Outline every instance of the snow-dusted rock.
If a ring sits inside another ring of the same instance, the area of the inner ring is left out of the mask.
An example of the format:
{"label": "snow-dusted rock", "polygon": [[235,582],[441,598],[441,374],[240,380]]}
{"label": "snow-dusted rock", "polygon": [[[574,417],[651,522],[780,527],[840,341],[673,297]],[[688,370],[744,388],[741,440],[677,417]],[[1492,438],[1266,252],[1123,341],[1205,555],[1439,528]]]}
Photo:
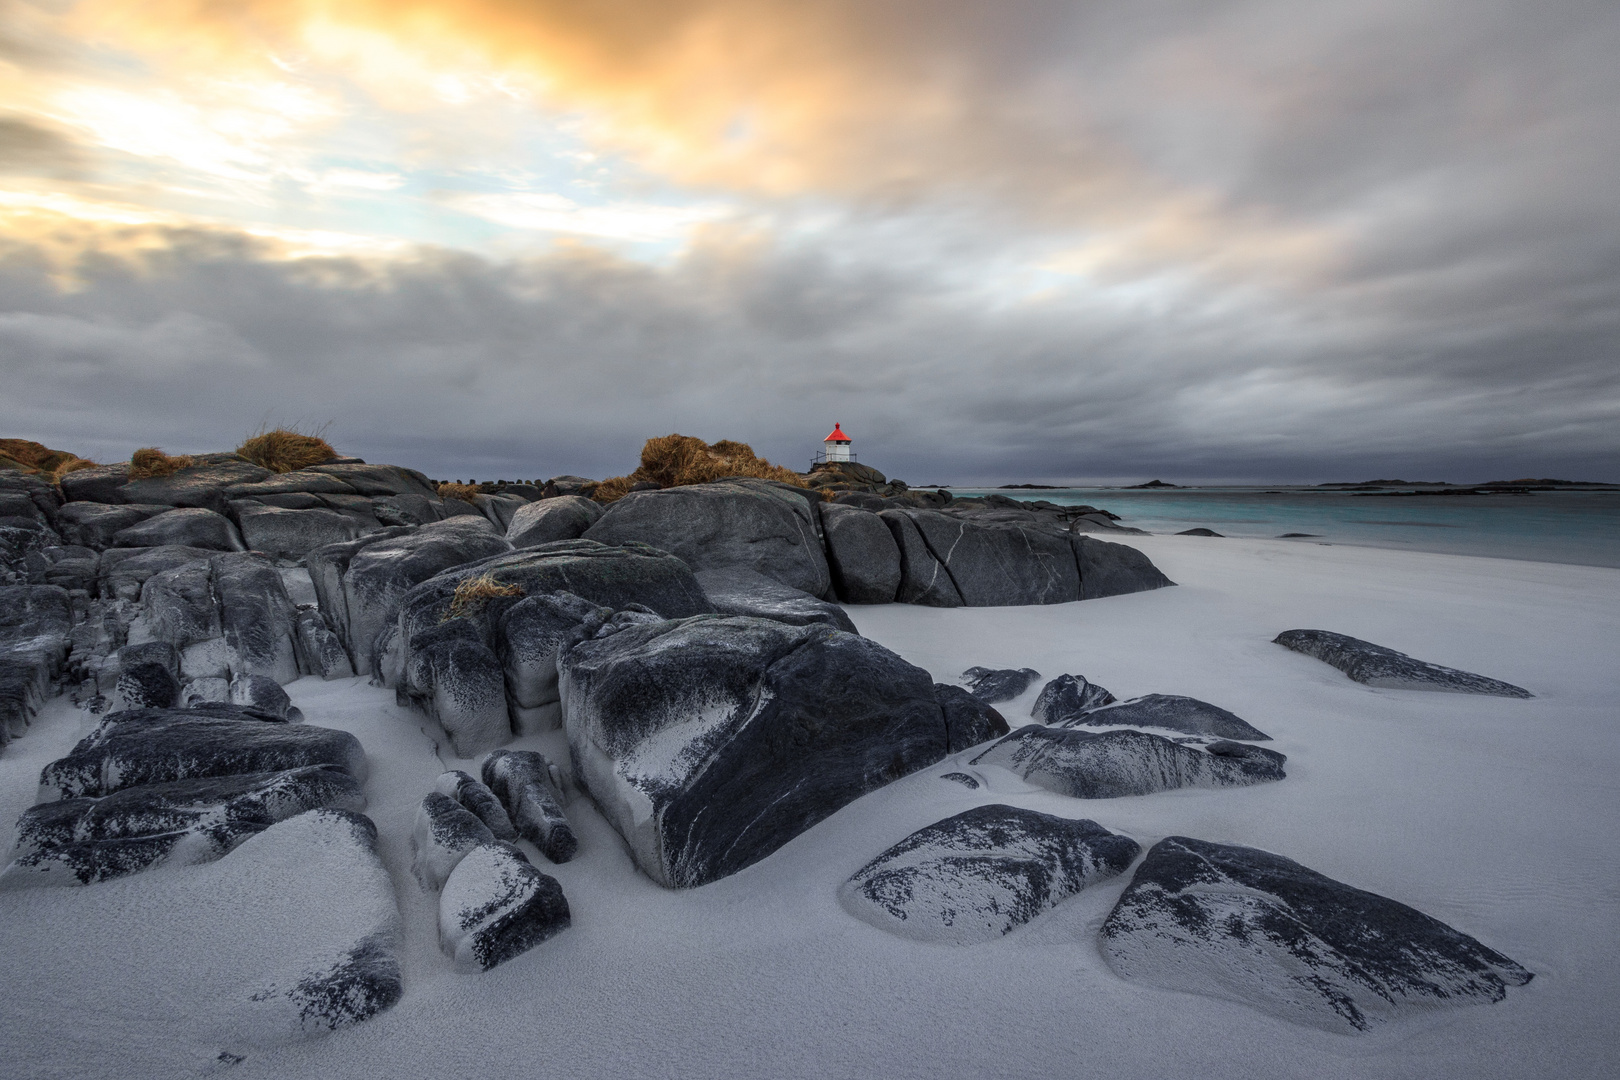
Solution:
{"label": "snow-dusted rock", "polygon": [[457,757],[470,758],[512,739],[503,668],[499,660],[482,639],[481,630],[468,619],[455,619],[413,635],[403,680],[397,688],[401,701],[410,703],[438,722],[448,735]]}
{"label": "snow-dusted rock", "polygon": [[493,843],[495,838],[492,832],[479,818],[453,799],[436,791],[424,798],[418,809],[412,836],[413,855],[412,872],[423,889],[439,890],[465,854],[478,844]]}
{"label": "snow-dusted rock", "polygon": [[86,884],[138,872],[157,865],[191,865],[217,859],[248,838],[279,821],[318,807],[358,811],[366,804],[359,782],[346,772],[330,766],[311,766],[285,771],[170,781],[124,788],[103,797],[78,797],[38,804],[26,810],[17,823],[17,840],[11,863],[0,874],[0,888]]}
{"label": "snow-dusted rock", "polygon": [[506,530],[506,538],[514,548],[523,548],[560,540],[576,539],[602,516],[603,508],[593,501],[576,495],[570,495],[528,503],[517,509]]}
{"label": "snow-dusted rock", "polygon": [[1099,947],[1108,963],[1119,975],[1155,986],[1240,1001],[1295,1022],[1349,1034],[1428,1009],[1502,1001],[1508,986],[1525,985],[1533,976],[1520,965],[1438,920],[1390,899],[1347,886],[1281,856],[1255,849],[1171,836],[1154,845],[1102,928]]}
{"label": "snow-dusted rock", "polygon": [[846,612],[837,605],[781,583],[756,571],[746,568],[733,567],[698,571],[696,578],[715,610],[721,614],[754,616],[799,625],[822,623],[850,633],[859,633]]}
{"label": "snow-dusted rock", "polygon": [[140,662],[122,666],[116,685],[116,691],[125,709],[166,708],[174,706],[179,698],[180,687],[173,673],[162,664],[151,662]]}
{"label": "snow-dusted rock", "polygon": [[1139,550],[1122,544],[1098,540],[1087,536],[1076,534],[1070,538],[1079,568],[1081,599],[1093,599],[1150,590],[1175,585]]}
{"label": "snow-dusted rock", "polygon": [[561,592],[526,597],[509,606],[498,618],[497,633],[513,730],[523,735],[554,729],[561,725],[561,707],[558,686],[558,656],[574,643],[591,638],[612,614],[611,609],[591,603],[571,593]]}
{"label": "snow-dusted rock", "polygon": [[45,766],[41,775],[40,801],[81,796],[96,797],[137,785],[257,772],[277,772],[313,765],[332,765],[363,781],[367,773],[364,753],[357,739],[349,733],[310,725],[277,723],[266,713],[261,720],[243,708],[226,705],[175,709],[148,709],[120,712],[108,716],[66,756]]}
{"label": "snow-dusted rock", "polygon": [[935,697],[943,712],[946,726],[948,752],[955,753],[1007,734],[1010,727],[1000,712],[971,694],[962,687],[936,683],[934,687]]}
{"label": "snow-dusted rock", "polygon": [[613,503],[583,535],[588,539],[610,544],[639,541],[672,553],[696,570],[738,568],[750,569],[815,597],[827,596],[831,581],[820,530],[818,495],[766,480],[737,478],[710,483],[631,493]]}
{"label": "snow-dusted rock", "polygon": [[273,679],[260,675],[245,674],[236,677],[229,685],[229,701],[234,704],[250,707],[257,711],[268,713],[288,723],[303,723],[302,711],[292,705],[290,698],[282,686]]}
{"label": "snow-dusted rock", "polygon": [[1152,694],[1090,709],[1056,722],[1059,726],[1122,726],[1151,727],[1222,739],[1268,741],[1270,737],[1227,710],[1191,697],[1172,695]]}
{"label": "snow-dusted rock", "polygon": [[214,551],[237,552],[247,550],[238,531],[228,518],[210,509],[196,508],[178,508],[165,511],[138,523],[119,530],[113,537],[113,545],[119,547],[155,547],[177,545]]}
{"label": "snow-dusted rock", "polygon": [[536,869],[518,849],[509,843],[495,842],[476,846],[462,856],[442,888],[439,906],[439,933],[442,950],[454,958],[456,969],[465,972],[486,971],[529,950],[569,926],[572,918],[559,882]]}
{"label": "snow-dusted rock", "polygon": [[562,697],[567,732],[578,779],[627,842],[640,868],[660,884],[678,887],[705,884],[752,864],[864,793],[943,758],[948,750],[944,720],[929,675],[874,642],[824,626],[800,627],[747,617],[699,616],[685,620],[630,626],[572,647],[562,661]]}
{"label": "snow-dusted rock", "polygon": [[501,800],[518,835],[532,843],[553,863],[567,863],[578,851],[578,842],[562,808],[562,786],[555,767],[541,754],[530,751],[494,751],[484,762],[482,768],[483,783]]}
{"label": "snow-dusted rock", "polygon": [[1177,743],[1161,736],[1134,730],[1092,732],[1054,728],[1031,724],[1010,733],[971,760],[973,765],[997,765],[1013,771],[1028,782],[1063,795],[1080,798],[1112,798],[1186,787],[1244,786],[1285,778],[1283,754],[1241,743],[1222,741],[1201,749]]}
{"label": "snow-dusted rock", "polygon": [[963,672],[961,677],[971,695],[988,705],[1011,700],[1023,694],[1041,674],[1033,669],[991,669],[983,667],[972,667]]}
{"label": "snow-dusted rock", "polygon": [[11,738],[22,735],[63,669],[72,646],[73,602],[65,590],[55,585],[0,585],[0,747]]}
{"label": "snow-dusted rock", "polygon": [[829,565],[835,591],[841,600],[850,603],[893,603],[901,582],[900,552],[888,527],[875,513],[849,505],[826,504],[821,509]]}
{"label": "snow-dusted rock", "polygon": [[230,669],[233,676],[264,675],[283,685],[300,677],[295,626],[296,612],[277,567],[265,556],[255,553],[216,555],[211,561],[213,573],[212,584],[220,615],[220,622],[230,655]]}
{"label": "snow-dusted rock", "polygon": [[182,688],[180,701],[181,707],[189,709],[204,705],[229,703],[231,698],[230,681],[227,677],[195,677]]}
{"label": "snow-dusted rock", "polygon": [[213,569],[209,562],[200,559],[186,561],[167,569],[160,570],[146,579],[140,590],[142,610],[147,631],[154,639],[166,642],[178,650],[199,642],[221,637],[223,633],[213,587]]}
{"label": "snow-dusted rock", "polygon": [[295,626],[296,646],[300,670],[327,680],[352,677],[355,673],[352,663],[340,640],[317,608],[310,607],[297,610]]}
{"label": "snow-dusted rock", "polygon": [[506,810],[498,798],[488,786],[464,771],[452,770],[440,775],[435,786],[438,793],[454,799],[481,820],[496,840],[509,841],[515,840],[518,834]]}
{"label": "snow-dusted rock", "polygon": [[1353,680],[1374,687],[1415,690],[1443,691],[1523,698],[1534,696],[1529,691],[1502,681],[1418,660],[1407,655],[1363,640],[1328,631],[1300,629],[1285,631],[1274,639],[1275,643],[1321,660],[1343,671]]}
{"label": "snow-dusted rock", "polygon": [[1133,839],[1109,832],[1091,820],[1073,820],[1006,805],[994,804],[976,807],[916,831],[858,870],[839,890],[839,899],[847,911],[879,928],[915,940],[969,944],[994,939],[1023,924],[1089,884],[1122,873],[1141,851]]}
{"label": "snow-dusted rock", "polygon": [[213,551],[176,545],[155,548],[133,549],[110,549],[104,552],[98,564],[98,594],[103,598],[135,601],[140,599],[144,583],[157,573],[200,561],[205,562],[218,553]]}
{"label": "snow-dusted rock", "polygon": [[1083,677],[1065,673],[1048,682],[1042,689],[1031,709],[1032,718],[1043,724],[1059,725],[1078,720],[1091,710],[1113,703],[1116,699],[1114,695],[1101,686],[1091,683]]}

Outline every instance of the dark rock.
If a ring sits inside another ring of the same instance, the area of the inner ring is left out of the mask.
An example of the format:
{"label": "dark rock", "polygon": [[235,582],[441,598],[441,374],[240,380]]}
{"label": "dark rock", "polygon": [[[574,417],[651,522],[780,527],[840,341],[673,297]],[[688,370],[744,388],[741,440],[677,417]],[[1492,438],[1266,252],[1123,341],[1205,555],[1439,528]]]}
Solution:
{"label": "dark rock", "polygon": [[1345,635],[1319,630],[1288,630],[1274,638],[1275,643],[1321,660],[1343,671],[1353,680],[1373,687],[1470,693],[1521,698],[1533,697],[1530,692],[1508,683],[1463,671],[1421,661],[1399,652]]}
{"label": "dark rock", "polygon": [[561,661],[565,724],[578,779],[626,841],[641,869],[659,883],[676,887],[703,885],[752,864],[864,793],[941,759],[948,751],[944,720],[927,673],[865,638],[818,626],[801,627],[746,617],[701,616],[680,621],[631,626],[574,646]]}
{"label": "dark rock", "polygon": [[326,474],[339,480],[360,496],[388,496],[410,494],[437,497],[437,490],[425,476],[417,471],[396,466],[359,463],[355,464],[334,464],[315,465],[308,471]]}
{"label": "dark rock", "polygon": [[490,788],[464,771],[452,770],[441,774],[436,783],[436,791],[454,799],[483,822],[496,840],[511,841],[517,839],[517,832],[507,812]]}
{"label": "dark rock", "polygon": [[561,785],[556,778],[556,769],[541,754],[529,751],[495,751],[485,761],[482,768],[483,783],[499,798],[519,836],[532,843],[553,863],[567,863],[578,851],[578,842],[562,808]]}
{"label": "dark rock", "polygon": [[0,585],[0,746],[23,733],[51,690],[53,682],[61,675],[71,647],[74,618],[72,600],[64,589],[50,585]]}
{"label": "dark rock", "polygon": [[143,584],[151,577],[160,572],[199,561],[206,561],[219,552],[183,546],[165,546],[156,548],[112,549],[103,552],[98,565],[98,593],[103,599],[140,600]]}
{"label": "dark rock", "polygon": [[473,505],[481,513],[502,533],[506,532],[518,511],[529,504],[526,500],[513,496],[480,494],[473,497]]}
{"label": "dark rock", "polygon": [[154,503],[183,508],[204,508],[223,515],[228,505],[227,489],[236,485],[261,481],[272,477],[272,473],[232,453],[193,455],[194,465],[166,476],[130,480],[121,488],[119,503]]}
{"label": "dark rock", "polygon": [[444,500],[437,497],[409,493],[399,495],[372,497],[370,514],[382,525],[389,526],[428,524],[445,519],[446,515]]}
{"label": "dark rock", "polygon": [[1033,724],[1014,731],[973,758],[969,764],[1000,765],[1031,783],[1063,795],[1079,798],[1113,798],[1188,787],[1244,786],[1283,779],[1285,755],[1240,743],[1218,743],[1207,752],[1153,734],[1132,730],[1092,732],[1051,728]]}
{"label": "dark rock", "polygon": [[1349,1034],[1429,1009],[1502,1001],[1507,987],[1527,984],[1533,976],[1517,963],[1436,919],[1390,899],[1345,885],[1281,856],[1255,849],[1174,836],[1161,840],[1150,851],[1100,931],[1100,949],[1115,973],[1159,987],[1235,1000],[1298,1023]]}
{"label": "dark rock", "polygon": [[178,650],[197,643],[221,637],[223,633],[213,587],[213,569],[207,561],[190,560],[152,574],[141,588],[142,608],[148,632],[155,638]]}
{"label": "dark rock", "polygon": [[889,530],[899,551],[901,579],[894,599],[899,602],[946,608],[963,606],[962,598],[946,569],[932,553],[914,520],[904,512],[888,509],[877,515]]}
{"label": "dark rock", "polygon": [[402,697],[441,725],[458,757],[469,758],[509,741],[512,737],[502,664],[467,619],[456,619],[411,636],[402,680],[397,687]]}
{"label": "dark rock", "polygon": [[555,541],[576,539],[602,516],[602,507],[591,500],[576,495],[553,498],[525,504],[514,513],[506,532],[506,539],[515,548],[522,548]]}
{"label": "dark rock", "polygon": [[976,807],[918,830],[877,857],[851,877],[838,891],[844,909],[877,927],[913,940],[967,944],[995,940],[1090,884],[1122,873],[1142,850],[1132,838],[1111,833],[1092,820],[1073,820],[1005,805],[995,804]]}
{"label": "dark rock", "polygon": [[[852,496],[839,496],[839,501],[821,508],[830,571],[836,594],[847,603],[889,603],[894,601],[901,582],[900,551],[887,524],[868,508],[860,509],[839,503]],[[877,503],[876,509],[882,509],[882,500],[870,495],[860,496]]]}
{"label": "dark rock", "polygon": [[213,589],[218,604],[221,625],[230,656],[230,670],[233,676],[264,675],[283,685],[299,678],[296,632],[296,612],[279,571],[267,557],[254,553],[216,555],[211,561]]}
{"label": "dark rock", "polygon": [[1199,527],[1178,532],[1176,535],[1198,536],[1209,537],[1221,537],[1224,535],[1207,528]]}
{"label": "dark rock", "polygon": [[457,970],[465,972],[486,971],[523,953],[570,926],[571,915],[559,882],[533,867],[519,849],[508,843],[496,842],[475,847],[462,857],[442,889],[439,908],[439,934],[442,949],[454,958]]}
{"label": "dark rock", "polygon": [[977,790],[980,786],[978,780],[968,774],[960,772],[950,772],[941,774],[940,779],[951,781],[959,784],[971,790]]}
{"label": "dark rock", "polygon": [[86,501],[107,504],[117,504],[132,501],[124,497],[124,487],[128,480],[128,462],[75,471],[63,475],[60,485],[67,502]]}
{"label": "dark rock", "polygon": [[69,502],[63,506],[59,518],[59,530],[66,541],[99,550],[114,546],[114,537],[119,532],[168,511],[170,507],[158,504],[122,505],[110,505],[94,502]]}
{"label": "dark rock", "polygon": [[1032,717],[1042,724],[1063,725],[1079,719],[1092,710],[1113,703],[1117,698],[1103,687],[1090,683],[1082,676],[1063,674],[1044,685],[1031,711]]}
{"label": "dark rock", "polygon": [[334,765],[363,781],[366,774],[365,756],[359,742],[350,733],[300,724],[294,725],[242,718],[246,713],[215,705],[206,709],[150,709],[120,712],[107,717],[66,756],[46,766],[41,775],[41,800],[105,795],[134,786],[180,780],[295,769],[313,765]]}
{"label": "dark rock", "polygon": [[117,657],[120,669],[125,670],[137,665],[151,663],[161,666],[176,680],[180,677],[180,656],[174,646],[164,640],[153,640],[141,643],[123,646],[117,650]]}
{"label": "dark rock", "polygon": [[226,517],[211,510],[198,508],[180,508],[163,512],[137,524],[118,531],[113,537],[114,547],[155,547],[179,545],[208,550],[233,552],[247,550],[237,530]]}
{"label": "dark rock", "polygon": [[586,488],[594,488],[598,482],[587,478],[566,474],[548,479],[542,488],[542,498],[551,498],[570,495],[583,495]]}
{"label": "dark rock", "polygon": [[230,485],[225,491],[226,496],[233,499],[243,498],[262,499],[266,497],[297,493],[312,494],[359,494],[354,488],[332,475],[311,469],[302,469],[269,476],[257,482]]}
{"label": "dark rock", "polygon": [[319,676],[324,680],[352,677],[355,673],[352,662],[340,640],[316,608],[300,608],[296,614],[295,632],[299,669],[305,673]]}
{"label": "dark rock", "polygon": [[1098,540],[1076,534],[1071,540],[1079,567],[1081,599],[1093,599],[1144,591],[1174,585],[1141,551],[1125,545]]}
{"label": "dark rock", "polygon": [[1065,727],[1086,726],[1125,726],[1162,728],[1187,734],[1228,739],[1267,741],[1270,737],[1229,711],[1191,697],[1153,694],[1091,709],[1055,722]]}
{"label": "dark rock", "polygon": [[834,497],[830,505],[839,505],[855,507],[864,510],[874,512],[887,508],[888,502],[884,497],[873,492],[857,491],[852,490],[842,492]]}
{"label": "dark rock", "polygon": [[504,670],[506,694],[513,730],[520,734],[532,734],[560,727],[562,718],[558,680],[558,658],[569,646],[594,636],[612,613],[610,608],[596,605],[570,593],[560,592],[525,597],[508,607],[498,618],[496,638],[499,642],[499,656]]}
{"label": "dark rock", "polygon": [[120,673],[116,688],[125,708],[133,709],[148,708],[170,708],[177,703],[180,688],[176,677],[165,667],[156,663],[147,662],[124,666]]}
{"label": "dark rock", "polygon": [[947,733],[948,752],[955,753],[1007,734],[1010,728],[1002,714],[961,687],[938,683],[934,685],[935,697],[943,712]]}
{"label": "dark rock", "polygon": [[1079,571],[1067,537],[1057,532],[1002,523],[985,523],[927,510],[885,512],[902,514],[913,521],[932,555],[943,566],[965,606],[998,606],[1064,603],[1080,599]]}
{"label": "dark rock", "polygon": [[453,799],[439,792],[432,792],[419,805],[412,836],[413,857],[412,872],[423,889],[437,890],[441,888],[463,856],[478,844],[493,843],[495,839],[491,831],[479,818]]}
{"label": "dark rock", "polygon": [[329,509],[284,509],[273,506],[248,506],[237,503],[236,514],[243,541],[248,549],[289,557],[302,557],[315,548],[354,539],[361,529],[356,519]]}
{"label": "dark rock", "polygon": [[156,865],[188,865],[215,860],[272,824],[317,807],[360,811],[366,803],[359,782],[346,772],[329,766],[310,766],[290,770],[173,781],[127,787],[101,798],[79,797],[38,804],[24,812],[17,825],[17,842],[11,863],[0,875],[0,887],[85,884],[138,872]]}
{"label": "dark rock", "polygon": [[817,506],[804,496],[820,497],[769,481],[741,478],[628,495],[610,505],[601,518],[583,533],[584,538],[614,545],[636,540],[673,553],[695,570],[748,568],[818,598],[829,594],[831,582],[822,540]]}
{"label": "dark rock", "polygon": [[762,617],[796,625],[824,624],[851,633],[859,633],[853,622],[841,607],[785,585],[756,571],[739,568],[699,571],[695,577],[715,610],[723,614]]}
{"label": "dark rock", "polygon": [[1033,669],[991,669],[983,667],[973,667],[963,672],[962,679],[967,685],[968,692],[981,701],[991,704],[1012,700],[1023,694],[1041,674]]}

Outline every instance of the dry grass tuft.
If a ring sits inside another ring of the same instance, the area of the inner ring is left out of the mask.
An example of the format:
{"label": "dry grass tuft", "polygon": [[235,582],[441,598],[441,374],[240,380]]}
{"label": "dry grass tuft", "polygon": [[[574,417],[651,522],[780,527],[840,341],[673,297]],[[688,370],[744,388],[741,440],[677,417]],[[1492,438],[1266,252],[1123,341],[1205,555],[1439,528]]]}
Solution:
{"label": "dry grass tuft", "polygon": [[99,467],[98,463],[91,460],[74,457],[70,460],[65,461],[51,469],[48,474],[53,483],[60,483],[62,477],[70,473],[86,469]]}
{"label": "dry grass tuft", "polygon": [[450,499],[458,499],[471,503],[480,490],[477,485],[465,484],[454,482],[443,482],[437,486],[437,493],[441,498]]}
{"label": "dry grass tuft", "polygon": [[284,473],[330,462],[338,456],[333,447],[317,434],[306,434],[283,428],[260,432],[237,447],[236,453],[261,467],[277,473]]}
{"label": "dry grass tuft", "polygon": [[160,448],[153,447],[139,449],[132,454],[130,461],[129,479],[138,479],[165,477],[190,466],[195,462],[193,458],[185,455],[173,456],[165,454]]}
{"label": "dry grass tuft", "polygon": [[773,464],[757,456],[749,445],[729,440],[722,440],[711,445],[695,437],[673,434],[647,440],[642,450],[640,467],[629,476],[612,478],[599,484],[592,496],[596,501],[607,503],[623,497],[633,483],[651,481],[664,488],[705,483],[731,476],[757,477],[806,487],[804,479],[796,472]]}
{"label": "dry grass tuft", "polygon": [[479,576],[462,580],[457,586],[449,608],[440,621],[444,622],[457,618],[472,616],[482,611],[485,604],[492,598],[524,595],[523,589],[519,585],[502,583],[487,573]]}
{"label": "dry grass tuft", "polygon": [[20,439],[0,439],[0,470],[13,470],[42,477],[53,483],[59,483],[61,476],[80,469],[96,467],[97,463],[80,457],[69,451],[54,450],[39,443]]}

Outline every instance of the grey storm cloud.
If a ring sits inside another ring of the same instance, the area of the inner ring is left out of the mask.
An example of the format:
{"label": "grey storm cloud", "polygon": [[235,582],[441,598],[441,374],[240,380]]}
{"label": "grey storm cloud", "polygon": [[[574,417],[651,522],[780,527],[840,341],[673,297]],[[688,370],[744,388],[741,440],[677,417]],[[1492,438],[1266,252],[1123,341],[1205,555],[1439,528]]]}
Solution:
{"label": "grey storm cloud", "polygon": [[[578,247],[522,260],[428,250],[392,262],[275,259],[255,241],[221,231],[176,231],[140,257],[85,252],[65,277],[42,250],[15,240],[0,261],[0,357],[4,432],[110,458],[152,443],[180,452],[229,446],[262,422],[332,423],[331,438],[350,451],[452,477],[624,473],[644,438],[671,431],[748,441],[771,459],[802,467],[834,419],[852,431],[863,459],[914,482],[1252,478],[1282,481],[1400,476],[1473,480],[1535,475],[1620,480],[1620,64],[1620,11],[1610,2],[1225,3],[953,5],[923,18],[914,6],[884,5],[872,19],[872,49],[938,60],[960,82],[959,142],[920,158],[943,168],[929,183],[848,196],[838,225],[746,245],[702,242],[669,266],[647,266]],[[1057,300],[996,290],[1006,263],[1061,229],[1104,234],[1184,203],[1198,212]],[[1269,245],[1305,237],[1309,256]]]}

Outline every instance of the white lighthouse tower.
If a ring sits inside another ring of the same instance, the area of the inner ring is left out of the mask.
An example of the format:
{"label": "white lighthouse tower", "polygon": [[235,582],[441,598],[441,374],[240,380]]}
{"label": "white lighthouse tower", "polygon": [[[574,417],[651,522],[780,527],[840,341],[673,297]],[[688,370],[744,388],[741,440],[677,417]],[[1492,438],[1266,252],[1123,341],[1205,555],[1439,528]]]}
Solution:
{"label": "white lighthouse tower", "polygon": [[824,439],[823,460],[827,462],[848,462],[854,460],[851,451],[851,438],[842,431],[839,423],[835,422],[834,430]]}

